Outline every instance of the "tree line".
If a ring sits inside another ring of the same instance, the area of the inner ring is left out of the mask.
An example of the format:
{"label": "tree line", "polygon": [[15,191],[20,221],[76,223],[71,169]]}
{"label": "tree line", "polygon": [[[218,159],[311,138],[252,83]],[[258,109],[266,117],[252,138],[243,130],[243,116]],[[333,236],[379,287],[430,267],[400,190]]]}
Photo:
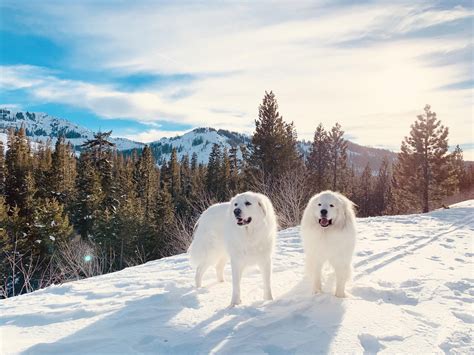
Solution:
{"label": "tree line", "polygon": [[116,150],[110,139],[111,132],[100,132],[82,145],[80,156],[76,156],[74,148],[61,136],[52,148],[50,143],[36,144],[33,150],[24,128],[9,131],[6,150],[0,142],[0,297],[9,297],[53,284],[114,271],[185,251],[192,237],[193,226],[202,211],[212,203],[228,200],[239,191],[254,190],[267,194],[275,205],[281,228],[297,225],[309,197],[322,190],[331,189],[344,193],[358,205],[358,215],[362,217],[429,210],[438,207],[444,197],[459,190],[470,190],[473,184],[473,168],[465,168],[460,147],[449,153],[447,142],[448,132],[428,105],[412,126],[410,134],[404,139],[397,163],[391,166],[386,159],[375,173],[368,164],[360,175],[348,164],[347,145],[342,127],[338,124],[327,130],[320,123],[316,128],[309,153],[305,156],[298,149],[297,135],[293,123],[287,123],[279,113],[277,101],[273,92],[267,92],[260,106],[251,144],[226,148],[214,144],[206,165],[199,163],[197,155],[185,155],[178,159],[178,152],[173,147],[169,161],[157,166],[152,150],[146,145],[140,152],[124,155]]}

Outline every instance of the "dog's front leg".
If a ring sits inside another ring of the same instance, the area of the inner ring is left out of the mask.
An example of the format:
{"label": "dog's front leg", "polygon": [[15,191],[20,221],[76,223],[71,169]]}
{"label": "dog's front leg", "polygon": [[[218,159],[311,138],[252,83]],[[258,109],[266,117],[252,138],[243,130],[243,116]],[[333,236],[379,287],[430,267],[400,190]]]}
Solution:
{"label": "dog's front leg", "polygon": [[241,265],[234,260],[231,259],[232,279],[233,290],[232,291],[232,297],[230,306],[232,307],[240,304],[241,303],[240,290],[240,286],[243,269],[242,265]]}

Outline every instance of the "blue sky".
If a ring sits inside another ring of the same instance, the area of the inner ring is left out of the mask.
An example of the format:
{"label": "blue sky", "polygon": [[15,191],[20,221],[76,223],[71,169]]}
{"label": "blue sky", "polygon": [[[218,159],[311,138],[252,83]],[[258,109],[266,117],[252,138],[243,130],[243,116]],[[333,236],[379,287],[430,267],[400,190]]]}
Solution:
{"label": "blue sky", "polygon": [[450,129],[450,143],[463,145],[467,157],[474,158],[472,130],[473,60],[473,9],[470,1],[411,1],[407,2],[365,1],[229,2],[105,1],[17,1],[3,0],[0,5],[0,105],[30,111],[41,111],[65,118],[94,130],[113,129],[115,135],[143,141],[151,141],[201,126],[224,128],[251,133],[265,89],[276,92],[283,118],[294,122],[300,137],[310,139],[319,121],[328,128],[338,121],[354,141],[361,144],[398,149],[412,122],[427,102]]}

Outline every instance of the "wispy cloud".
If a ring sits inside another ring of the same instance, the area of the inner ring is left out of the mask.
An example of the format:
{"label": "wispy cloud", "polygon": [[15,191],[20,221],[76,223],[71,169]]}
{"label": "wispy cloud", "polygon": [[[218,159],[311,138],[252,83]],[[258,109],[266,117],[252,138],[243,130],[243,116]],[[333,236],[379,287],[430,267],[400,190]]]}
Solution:
{"label": "wispy cloud", "polygon": [[[430,103],[446,125],[451,127],[451,142],[467,143],[473,140],[465,125],[472,125],[472,85],[455,85],[472,81],[472,63],[466,55],[453,55],[472,48],[472,33],[468,36],[473,14],[472,9],[446,3],[437,8],[429,2],[369,2],[358,5],[335,5],[329,2],[225,3],[170,3],[143,1],[110,6],[103,2],[74,3],[64,7],[49,1],[24,5],[20,8],[13,2],[4,4],[20,14],[21,28],[70,47],[68,62],[71,69],[93,67],[95,71],[144,78],[156,76],[185,76],[193,80],[171,80],[164,86],[145,80],[132,90],[118,82],[98,84],[91,80],[72,80],[37,67],[9,66],[2,70],[2,87],[24,90],[34,99],[68,104],[90,110],[106,118],[131,118],[148,123],[163,120],[172,120],[195,126],[205,125],[247,131],[252,129],[258,106],[265,90],[274,90],[280,103],[280,111],[286,119],[294,121],[301,137],[310,138],[319,121],[329,126],[338,120],[358,143],[397,148],[412,122],[426,103]],[[143,132],[143,139],[156,133]]]}

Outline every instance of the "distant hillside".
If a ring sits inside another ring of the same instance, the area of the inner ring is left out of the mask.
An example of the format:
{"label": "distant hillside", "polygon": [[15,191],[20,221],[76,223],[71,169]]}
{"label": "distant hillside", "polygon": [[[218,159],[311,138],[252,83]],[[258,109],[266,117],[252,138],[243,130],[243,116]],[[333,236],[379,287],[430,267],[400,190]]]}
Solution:
{"label": "distant hillside", "polygon": [[[217,130],[213,128],[197,128],[183,135],[167,138],[162,138],[149,144],[156,160],[159,165],[170,158],[172,149],[176,147],[179,160],[187,153],[190,157],[196,152],[199,163],[207,163],[213,145],[217,144],[228,149],[250,144],[252,136],[221,129]],[[44,113],[17,112],[5,109],[0,109],[0,136],[6,139],[4,134],[9,128],[14,127],[18,128],[24,125],[28,136],[32,142],[46,141],[50,139],[54,143],[58,136],[63,135],[77,148],[86,140],[93,137],[93,132],[87,128],[81,127],[65,119],[54,117]],[[362,146],[348,141],[348,152],[349,166],[353,166],[360,173],[369,161],[374,173],[378,170],[383,159],[386,156],[391,164],[396,160],[397,154],[388,150]],[[135,150],[140,152],[145,144],[124,138],[112,138],[118,149],[129,155]],[[306,156],[309,151],[311,143],[307,141],[299,141],[300,153]],[[241,157],[240,148],[237,154]]]}
{"label": "distant hillside", "polygon": [[[64,135],[76,148],[85,141],[93,137],[93,132],[83,127],[81,127],[67,120],[51,116],[45,113],[27,112],[17,112],[5,109],[0,109],[0,133],[5,133],[11,127],[19,128],[23,125],[25,127],[27,135],[32,142],[36,142],[51,140],[53,144],[59,136]],[[112,138],[113,141],[119,150],[123,150],[142,147],[143,143],[136,142],[123,138]]]}
{"label": "distant hillside", "polygon": [[238,156],[241,157],[240,145],[249,145],[251,139],[249,136],[235,132],[221,129],[217,130],[213,128],[197,128],[180,136],[176,136],[171,138],[162,138],[156,142],[149,143],[155,158],[160,165],[165,161],[170,159],[172,149],[177,148],[178,158],[181,159],[186,153],[191,157],[196,152],[199,163],[207,163],[211,151],[214,144],[218,144],[222,147],[229,149],[232,147],[238,147]]}

